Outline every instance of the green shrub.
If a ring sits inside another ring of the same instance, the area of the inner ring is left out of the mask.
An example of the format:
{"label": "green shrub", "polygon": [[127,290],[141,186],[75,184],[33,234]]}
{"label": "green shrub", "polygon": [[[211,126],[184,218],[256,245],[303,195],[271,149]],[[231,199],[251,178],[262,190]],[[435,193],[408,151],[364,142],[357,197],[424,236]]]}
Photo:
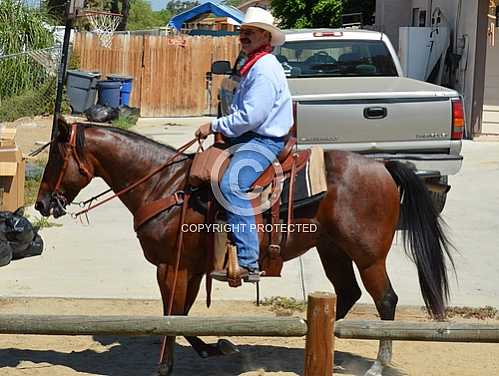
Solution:
{"label": "green shrub", "polygon": [[42,66],[34,62],[32,58],[22,52],[41,49],[50,47],[54,44],[53,35],[46,27],[51,21],[49,17],[38,9],[28,6],[22,0],[0,0],[0,51],[4,57],[0,59],[0,98],[3,102],[1,106],[4,107],[6,98],[19,95],[32,88],[36,83],[43,82],[46,72]]}
{"label": "green shrub", "polygon": [[137,123],[138,119],[138,115],[134,114],[129,114],[127,115],[121,115],[116,119],[112,121],[112,125],[118,128],[127,129],[131,128],[132,127]]}
{"label": "green shrub", "polygon": [[[0,121],[12,121],[24,117],[31,117],[41,115],[48,115],[53,113],[55,102],[55,97],[56,79],[53,77],[43,84],[39,86],[26,91],[19,95],[4,99],[1,103],[0,110]],[[64,97],[62,108],[62,112],[69,112],[70,108],[67,99]]]}

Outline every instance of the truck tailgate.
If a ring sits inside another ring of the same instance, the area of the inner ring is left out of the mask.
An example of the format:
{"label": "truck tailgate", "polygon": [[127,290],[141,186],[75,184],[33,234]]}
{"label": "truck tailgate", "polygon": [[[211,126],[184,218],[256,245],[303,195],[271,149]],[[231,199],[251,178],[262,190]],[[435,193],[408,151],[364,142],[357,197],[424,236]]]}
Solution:
{"label": "truck tailgate", "polygon": [[[392,77],[359,78],[313,78],[289,80],[290,88],[297,106],[298,142],[303,143],[382,143],[419,141],[421,148],[425,144],[440,148],[449,147],[451,135],[452,108],[450,98],[457,96],[455,91],[411,79]],[[300,128],[300,124],[307,125]],[[428,143],[420,141],[433,141]]]}

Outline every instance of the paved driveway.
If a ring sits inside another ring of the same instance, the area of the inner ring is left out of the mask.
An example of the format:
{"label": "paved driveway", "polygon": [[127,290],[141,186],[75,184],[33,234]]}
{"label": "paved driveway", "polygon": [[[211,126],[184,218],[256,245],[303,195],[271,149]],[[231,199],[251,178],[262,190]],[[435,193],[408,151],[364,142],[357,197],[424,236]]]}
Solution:
{"label": "paved driveway", "polygon": [[[64,225],[43,230],[42,235],[46,244],[46,249],[41,257],[18,261],[0,269],[0,296],[108,297],[125,298],[160,298],[155,279],[155,268],[146,262],[132,228],[132,217],[117,199],[90,213],[90,225],[85,226],[66,217],[55,221]],[[499,307],[499,249],[496,238],[499,228],[499,142],[473,142],[465,141],[464,148],[465,163],[460,174],[449,179],[452,185],[444,215],[449,228],[449,233],[459,252],[455,257],[458,278],[452,280],[452,305],[480,306],[489,305]],[[301,300],[304,291],[331,290],[331,286],[325,277],[315,251],[311,250],[300,260],[293,260],[285,265],[283,278],[268,278],[261,283],[262,296],[293,296]],[[415,269],[396,240],[388,261],[389,273],[401,304],[422,305]],[[208,119],[142,120],[136,130],[160,141],[179,146],[188,141],[199,124]],[[254,299],[255,291],[251,285],[232,290],[221,283],[215,282],[214,299]],[[102,181],[97,180],[82,192],[81,198],[86,198],[106,188]],[[361,302],[372,303],[370,297],[364,292]],[[183,126],[174,126],[173,122],[182,122]]]}

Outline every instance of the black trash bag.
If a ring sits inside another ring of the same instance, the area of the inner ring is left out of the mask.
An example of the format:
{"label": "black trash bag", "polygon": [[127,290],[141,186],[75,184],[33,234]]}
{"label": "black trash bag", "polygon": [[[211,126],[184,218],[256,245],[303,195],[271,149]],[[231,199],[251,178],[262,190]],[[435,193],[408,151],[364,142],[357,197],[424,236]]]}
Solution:
{"label": "black trash bag", "polygon": [[0,212],[0,266],[7,265],[11,260],[15,260],[27,257],[36,256],[41,254],[43,250],[43,241],[38,233],[38,229],[33,226],[29,220],[22,215],[22,209],[19,209],[15,212]]}
{"label": "black trash bag", "polygon": [[[26,257],[30,257],[42,255],[44,244],[43,240],[39,234],[36,234],[34,239],[29,243],[27,245],[23,250],[16,251],[15,249],[12,249],[12,259],[15,260],[21,259]],[[11,247],[15,243],[10,243]]]}
{"label": "black trash bag", "polygon": [[0,241],[0,267],[8,265],[11,261],[13,257],[13,253],[12,250],[9,245],[6,241]]}
{"label": "black trash bag", "polygon": [[95,104],[85,111],[85,114],[88,120],[92,122],[109,122],[119,117],[120,113],[120,109],[104,106],[99,104]]}
{"label": "black trash bag", "polygon": [[0,240],[1,242],[5,242],[8,241],[6,235],[8,231],[7,228],[6,219],[7,217],[5,213],[9,213],[11,215],[13,214],[10,212],[0,212]]}
{"label": "black trash bag", "polygon": [[6,233],[5,235],[8,241],[18,243],[18,244],[27,243],[31,242],[35,237],[35,231],[32,225],[28,219],[16,213],[12,213],[11,217],[7,217],[5,221],[6,227]]}
{"label": "black trash bag", "polygon": [[[17,233],[22,233],[25,231],[29,231],[30,227],[32,229],[31,223],[25,228],[27,222],[19,220],[23,218],[27,221],[23,216],[23,208],[19,208],[16,212],[4,211],[0,211],[0,240],[3,241],[17,240]],[[27,233],[24,239],[26,240],[31,236]]]}
{"label": "black trash bag", "polygon": [[22,242],[7,241],[7,242],[13,253],[14,254],[21,254],[30,246],[31,242],[32,241]]}

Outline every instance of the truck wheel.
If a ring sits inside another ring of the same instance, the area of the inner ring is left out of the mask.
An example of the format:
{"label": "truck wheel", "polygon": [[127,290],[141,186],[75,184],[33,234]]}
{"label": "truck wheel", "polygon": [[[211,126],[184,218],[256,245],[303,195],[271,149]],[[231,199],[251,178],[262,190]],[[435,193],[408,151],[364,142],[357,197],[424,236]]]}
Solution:
{"label": "truck wheel", "polygon": [[[443,211],[446,201],[447,193],[445,192],[431,192],[430,190],[430,193],[434,206],[438,213],[440,213]],[[434,180],[437,182],[444,184],[448,184],[448,176],[441,176],[440,178]]]}

